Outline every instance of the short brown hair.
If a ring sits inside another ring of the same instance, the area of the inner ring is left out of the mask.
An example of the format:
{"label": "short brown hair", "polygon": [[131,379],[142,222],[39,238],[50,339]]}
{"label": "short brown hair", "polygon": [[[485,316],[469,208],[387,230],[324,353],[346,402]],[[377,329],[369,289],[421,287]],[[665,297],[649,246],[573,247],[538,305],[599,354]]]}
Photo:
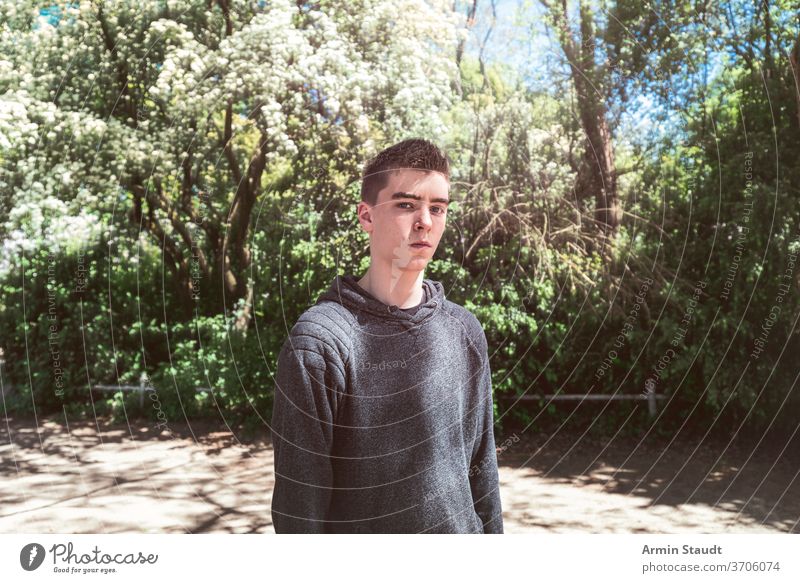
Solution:
{"label": "short brown hair", "polygon": [[449,181],[450,175],[450,165],[447,155],[434,144],[428,140],[417,138],[409,138],[383,150],[368,162],[365,166],[362,174],[361,199],[371,205],[376,205],[378,194],[388,183],[389,170],[411,168],[423,170],[441,172]]}

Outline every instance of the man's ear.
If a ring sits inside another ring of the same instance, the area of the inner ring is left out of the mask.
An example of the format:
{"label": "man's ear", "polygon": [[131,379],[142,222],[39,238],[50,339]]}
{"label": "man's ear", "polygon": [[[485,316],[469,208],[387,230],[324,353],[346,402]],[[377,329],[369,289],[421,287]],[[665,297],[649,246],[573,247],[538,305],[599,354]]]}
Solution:
{"label": "man's ear", "polygon": [[372,218],[372,208],[366,201],[361,201],[357,207],[357,211],[358,219],[362,227],[367,233],[371,233],[374,227],[374,224]]}

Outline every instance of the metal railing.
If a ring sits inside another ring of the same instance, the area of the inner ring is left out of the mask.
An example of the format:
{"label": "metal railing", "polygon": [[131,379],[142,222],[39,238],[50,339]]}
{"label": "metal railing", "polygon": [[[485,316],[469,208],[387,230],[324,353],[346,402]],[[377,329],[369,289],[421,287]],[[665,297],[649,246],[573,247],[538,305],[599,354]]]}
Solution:
{"label": "metal railing", "polygon": [[648,413],[650,417],[654,417],[657,412],[657,401],[665,399],[665,395],[650,392],[647,394],[618,394],[614,395],[594,394],[566,394],[544,395],[498,395],[498,399],[506,401],[510,400],[523,401],[559,400],[562,401],[610,401],[623,400],[648,401]]}
{"label": "metal railing", "polygon": [[[500,394],[495,397],[499,400],[532,401],[546,400],[551,401],[589,401],[646,400],[648,404],[648,412],[650,417],[654,417],[657,412],[657,401],[665,399],[666,395],[658,394],[653,391],[647,391],[647,393],[635,394],[616,394],[612,395],[596,394],[565,394],[543,395],[510,395]],[[156,390],[147,381],[147,375],[142,372],[138,385],[109,385],[103,384],[95,385],[90,389],[101,391],[121,391],[125,392],[134,391],[139,393],[139,405],[144,406],[144,396],[146,392]],[[196,387],[195,392],[213,392],[213,388],[203,387]],[[14,387],[4,385],[4,395],[9,393]],[[0,357],[0,372],[5,361]]]}
{"label": "metal railing", "polygon": [[[148,383],[148,378],[146,374],[142,373],[140,376],[138,385],[111,385],[101,384],[92,386],[91,389],[101,391],[117,391],[130,392],[134,391],[139,393],[139,405],[144,406],[144,396],[146,392],[155,392],[155,388]],[[213,389],[208,387],[196,387],[194,392],[213,392]]]}

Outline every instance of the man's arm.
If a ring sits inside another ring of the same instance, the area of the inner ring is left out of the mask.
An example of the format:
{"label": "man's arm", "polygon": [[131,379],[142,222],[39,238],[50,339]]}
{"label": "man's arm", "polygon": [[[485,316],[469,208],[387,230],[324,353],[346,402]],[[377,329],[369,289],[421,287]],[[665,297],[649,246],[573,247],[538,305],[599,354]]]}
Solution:
{"label": "man's arm", "polygon": [[503,522],[496,451],[493,429],[494,422],[491,378],[485,334],[481,331],[478,344],[484,366],[479,377],[478,392],[481,400],[478,406],[478,432],[473,451],[469,475],[471,489],[475,510],[482,520],[485,534],[503,534]]}
{"label": "man's arm", "polygon": [[278,360],[271,427],[274,453],[275,483],[272,499],[271,515],[276,533],[324,533],[330,503],[333,478],[330,456],[333,440],[333,423],[338,395],[344,386],[341,370],[331,358],[332,354],[321,340],[305,333],[297,326],[282,347]]}

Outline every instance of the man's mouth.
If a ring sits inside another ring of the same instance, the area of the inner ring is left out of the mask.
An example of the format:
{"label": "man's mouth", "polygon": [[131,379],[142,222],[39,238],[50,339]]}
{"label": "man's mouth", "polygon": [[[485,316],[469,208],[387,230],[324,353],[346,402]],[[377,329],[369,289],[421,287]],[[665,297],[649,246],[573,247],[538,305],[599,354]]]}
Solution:
{"label": "man's mouth", "polygon": [[430,243],[423,241],[421,242],[417,242],[410,245],[411,247],[420,248],[427,247],[431,247]]}

